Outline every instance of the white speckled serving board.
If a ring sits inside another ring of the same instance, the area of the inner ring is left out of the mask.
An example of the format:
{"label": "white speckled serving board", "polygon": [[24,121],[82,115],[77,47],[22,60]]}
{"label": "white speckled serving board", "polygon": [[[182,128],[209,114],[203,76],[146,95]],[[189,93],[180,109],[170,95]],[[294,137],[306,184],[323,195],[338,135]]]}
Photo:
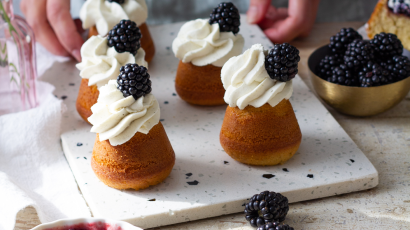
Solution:
{"label": "white speckled serving board", "polygon": [[[267,167],[258,167],[241,164],[230,158],[223,150],[219,142],[219,134],[226,106],[208,107],[193,106],[184,102],[175,94],[174,81],[178,61],[172,53],[171,44],[177,34],[182,23],[150,27],[157,51],[154,59],[150,65],[149,70],[153,84],[153,93],[157,98],[161,107],[161,119],[176,154],[176,163],[170,176],[160,184],[141,191],[125,190],[117,190],[104,185],[94,174],[90,166],[90,159],[96,134],[89,132],[91,126],[84,122],[76,112],[75,105],[80,78],[73,64],[68,71],[72,75],[62,78],[61,86],[57,86],[58,96],[67,96],[66,102],[68,109],[63,119],[62,143],[65,154],[82,192],[94,216],[124,220],[143,228],[148,228],[243,211],[245,200],[254,194],[266,190],[279,192],[288,197],[290,202],[302,201],[372,188],[378,184],[378,175],[376,169],[331,115],[297,75],[294,81],[294,94],[290,100],[293,106],[303,134],[303,140],[300,148],[293,158],[283,165]],[[261,43],[267,48],[273,46],[258,27],[248,25],[243,19],[240,32],[245,38],[245,50],[255,43]],[[314,178],[308,177],[310,173]]]}

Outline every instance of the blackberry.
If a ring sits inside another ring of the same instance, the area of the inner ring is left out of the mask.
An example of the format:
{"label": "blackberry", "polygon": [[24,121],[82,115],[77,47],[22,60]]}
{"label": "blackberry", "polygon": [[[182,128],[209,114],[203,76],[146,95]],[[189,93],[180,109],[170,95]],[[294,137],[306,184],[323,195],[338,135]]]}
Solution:
{"label": "blackberry", "polygon": [[240,15],[238,10],[234,4],[230,2],[223,2],[218,5],[218,7],[214,8],[211,14],[210,15],[209,24],[211,24],[218,23],[220,32],[232,32],[236,35],[239,31],[240,21]]}
{"label": "blackberry", "polygon": [[355,30],[352,28],[342,28],[338,33],[330,38],[330,42],[329,47],[333,53],[344,53],[346,49],[348,44],[352,42],[353,40],[358,39],[362,40],[362,36]]}
{"label": "blackberry", "polygon": [[319,77],[326,80],[327,78],[332,76],[332,69],[340,65],[342,62],[343,61],[340,54],[336,54],[332,55],[327,55],[322,59],[317,67],[317,72]]}
{"label": "blackberry", "polygon": [[342,64],[332,69],[332,76],[327,78],[326,80],[333,83],[341,85],[352,86],[357,86],[358,84],[358,82],[355,76],[354,77],[348,69],[347,69],[346,65]]}
{"label": "blackberry", "polygon": [[269,74],[270,78],[283,82],[289,81],[294,78],[298,71],[298,62],[300,61],[299,50],[292,46],[287,43],[282,43],[284,44],[279,44],[275,45],[273,49],[270,50],[268,54],[265,58],[265,68]]}
{"label": "blackberry", "polygon": [[116,51],[120,53],[129,52],[135,56],[140,46],[140,40],[142,36],[140,30],[137,26],[135,22],[128,20],[121,20],[118,24],[114,26],[112,30],[109,31],[107,39],[108,39],[108,47],[114,47]]}
{"label": "blackberry", "polygon": [[147,68],[143,66],[139,66],[138,64],[127,64],[121,67],[119,76],[117,77],[118,89],[122,92],[124,97],[133,96],[135,100],[150,93],[152,89],[151,86],[150,76],[147,71]]}
{"label": "blackberry", "polygon": [[109,2],[115,2],[119,4],[123,4],[125,0],[106,0]]}
{"label": "blackberry", "polygon": [[289,210],[288,199],[279,193],[265,191],[261,193],[254,195],[245,206],[245,217],[250,223],[254,227],[259,227],[266,224],[268,222],[282,222],[285,218]]}
{"label": "blackberry", "polygon": [[394,80],[390,74],[390,72],[382,68],[379,64],[371,62],[367,62],[369,63],[359,72],[359,78],[360,86],[363,87],[367,87],[383,85],[393,82]]}
{"label": "blackberry", "polygon": [[393,1],[393,7],[388,6],[388,8],[396,14],[402,14],[407,16],[410,17],[410,6],[402,1],[395,1],[397,0]]}
{"label": "blackberry", "polygon": [[410,76],[410,61],[408,57],[402,56],[394,56],[392,59],[392,67],[391,71],[397,78],[397,80],[401,80],[406,78]]}
{"label": "blackberry", "polygon": [[285,224],[281,225],[280,223],[276,222],[267,222],[266,224],[261,226],[256,229],[259,230],[294,230],[294,228],[289,226],[290,225]]}
{"label": "blackberry", "polygon": [[403,46],[401,42],[397,37],[395,34],[387,33],[381,32],[383,33],[376,34],[372,40],[370,40],[370,43],[375,47],[376,53],[379,58],[383,60],[391,58],[394,56],[398,55],[402,55],[403,51]]}
{"label": "blackberry", "polygon": [[369,41],[356,39],[353,42],[349,44],[345,53],[344,60],[345,63],[348,68],[352,70],[357,69],[358,67],[366,65],[368,61],[373,60],[375,57],[374,52],[375,52],[374,48],[370,43]]}

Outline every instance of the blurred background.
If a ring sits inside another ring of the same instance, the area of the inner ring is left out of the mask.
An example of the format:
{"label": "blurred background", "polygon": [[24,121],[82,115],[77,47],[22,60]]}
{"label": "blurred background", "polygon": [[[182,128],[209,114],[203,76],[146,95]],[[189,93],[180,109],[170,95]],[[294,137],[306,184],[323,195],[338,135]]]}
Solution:
{"label": "blurred background", "polygon": [[[224,0],[146,0],[149,11],[149,17],[147,21],[148,24],[161,24],[182,21],[190,20],[198,18],[207,18],[214,7]],[[369,18],[378,0],[321,0],[320,3],[316,21],[321,22],[359,21],[367,21]],[[71,12],[74,18],[78,18],[79,12],[84,0],[71,0]],[[241,13],[246,13],[249,5],[249,0],[231,0],[238,8]],[[276,7],[287,7],[288,0],[272,0],[272,4]],[[20,0],[15,0],[13,1],[15,13],[22,15],[19,6]],[[309,1],[307,0],[298,0],[301,1]]]}

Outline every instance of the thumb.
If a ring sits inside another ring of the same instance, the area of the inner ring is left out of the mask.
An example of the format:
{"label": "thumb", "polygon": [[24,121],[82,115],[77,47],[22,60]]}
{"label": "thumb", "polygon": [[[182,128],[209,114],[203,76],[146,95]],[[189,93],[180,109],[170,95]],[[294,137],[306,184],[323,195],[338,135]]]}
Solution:
{"label": "thumb", "polygon": [[262,21],[266,14],[271,3],[271,0],[250,0],[250,3],[249,8],[247,12],[247,19],[248,23],[252,24],[256,24]]}

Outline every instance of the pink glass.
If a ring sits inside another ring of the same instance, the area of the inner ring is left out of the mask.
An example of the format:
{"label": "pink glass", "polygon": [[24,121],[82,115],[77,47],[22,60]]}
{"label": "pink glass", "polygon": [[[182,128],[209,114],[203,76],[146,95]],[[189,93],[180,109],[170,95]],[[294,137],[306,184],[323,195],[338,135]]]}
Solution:
{"label": "pink glass", "polygon": [[13,14],[12,0],[0,0],[0,115],[27,110],[38,106],[36,87],[37,72],[36,67],[35,42],[34,34],[32,30],[23,18]]}

